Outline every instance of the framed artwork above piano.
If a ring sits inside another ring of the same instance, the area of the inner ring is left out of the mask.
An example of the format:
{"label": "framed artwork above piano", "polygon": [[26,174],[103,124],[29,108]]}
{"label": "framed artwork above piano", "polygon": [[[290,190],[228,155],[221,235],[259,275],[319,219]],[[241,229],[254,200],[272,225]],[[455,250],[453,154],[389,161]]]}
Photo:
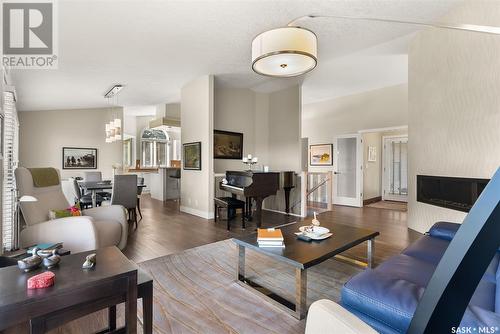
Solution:
{"label": "framed artwork above piano", "polygon": [[214,159],[236,159],[241,160],[243,156],[243,133],[232,132],[228,131],[214,130]]}

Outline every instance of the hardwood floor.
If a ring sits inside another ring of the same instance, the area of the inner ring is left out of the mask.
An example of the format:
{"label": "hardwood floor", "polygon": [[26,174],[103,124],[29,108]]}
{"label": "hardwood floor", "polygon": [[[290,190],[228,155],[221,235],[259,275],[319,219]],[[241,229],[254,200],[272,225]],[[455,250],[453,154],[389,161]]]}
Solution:
{"label": "hardwood floor", "polygon": [[[166,255],[180,252],[187,249],[245,234],[254,232],[256,228],[255,222],[246,222],[246,229],[242,229],[240,217],[235,219],[231,222],[231,231],[226,230],[226,221],[221,219],[216,223],[188,214],[179,211],[179,201],[169,201],[163,202],[153,199],[146,193],[141,199],[141,208],[143,219],[139,221],[137,230],[130,230],[128,242],[123,254],[136,263]],[[269,227],[302,220],[301,218],[279,214],[273,212],[263,211],[263,226]]]}
{"label": "hardwood floor", "polygon": [[[238,218],[233,221],[231,231],[227,231],[225,221],[220,220],[216,223],[188,214],[179,211],[179,203],[175,201],[162,202],[153,199],[148,195],[143,195],[141,202],[143,219],[139,221],[138,229],[130,232],[127,247],[124,251],[125,255],[135,262],[139,262],[182,251],[187,249],[253,232],[256,227],[254,222],[248,222],[245,231],[241,227],[241,223]],[[379,231],[381,235],[376,239],[376,260],[381,261],[389,256],[399,252],[421,235],[411,230],[406,227],[407,213],[390,210],[366,207],[362,208],[355,208],[335,205],[333,211],[320,213],[319,220],[331,220],[337,223],[367,228]],[[263,211],[263,226],[274,226],[302,220],[301,218]],[[367,249],[360,246],[352,250],[349,255],[359,258],[364,258]]]}

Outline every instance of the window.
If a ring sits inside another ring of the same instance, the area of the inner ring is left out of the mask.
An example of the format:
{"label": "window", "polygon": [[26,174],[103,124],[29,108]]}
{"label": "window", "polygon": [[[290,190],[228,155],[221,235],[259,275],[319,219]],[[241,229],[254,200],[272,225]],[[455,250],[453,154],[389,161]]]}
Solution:
{"label": "window", "polygon": [[169,137],[165,130],[158,129],[145,129],[142,134],[141,139],[142,162],[142,166],[149,167],[168,166],[169,158],[168,149],[169,141]]}
{"label": "window", "polygon": [[126,138],[123,142],[123,160],[124,166],[128,167],[132,166],[133,152],[133,139],[131,138],[127,139]]}
{"label": "window", "polygon": [[2,207],[3,211],[2,222],[2,240],[3,248],[9,250],[14,248],[14,221],[16,194],[15,190],[16,188],[14,175],[14,171],[18,164],[18,142],[19,126],[14,96],[13,92],[4,92],[4,109],[5,113],[2,118],[3,126],[3,143],[2,147],[3,169],[3,196]]}

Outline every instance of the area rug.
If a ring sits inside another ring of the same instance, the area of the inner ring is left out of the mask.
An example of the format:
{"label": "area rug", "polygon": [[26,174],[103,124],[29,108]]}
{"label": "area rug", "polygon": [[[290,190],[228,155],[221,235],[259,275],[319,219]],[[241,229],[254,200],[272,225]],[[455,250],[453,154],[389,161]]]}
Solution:
{"label": "area rug", "polygon": [[[235,244],[229,239],[140,263],[140,267],[149,272],[154,280],[154,332],[159,333],[304,333],[305,320],[300,321],[266,301],[259,296],[238,285],[235,280],[237,252]],[[290,300],[294,301],[294,269],[290,266],[278,262],[255,252],[247,250],[246,259],[246,275],[254,281]],[[308,279],[307,301],[309,306],[313,301],[324,298],[339,301],[342,285],[352,276],[362,270],[351,265],[330,259],[308,270]]]}
{"label": "area rug", "polygon": [[380,201],[366,205],[367,207],[383,209],[386,209],[398,211],[403,211],[403,212],[407,211],[407,203],[403,202],[391,201]]}

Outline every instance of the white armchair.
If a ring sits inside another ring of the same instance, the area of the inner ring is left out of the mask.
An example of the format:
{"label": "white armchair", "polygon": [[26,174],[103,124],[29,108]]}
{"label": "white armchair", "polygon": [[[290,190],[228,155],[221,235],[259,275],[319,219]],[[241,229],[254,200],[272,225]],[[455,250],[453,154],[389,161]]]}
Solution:
{"label": "white armchair", "polygon": [[27,169],[20,166],[15,172],[17,186],[20,196],[29,195],[37,198],[37,202],[21,202],[21,211],[26,225],[20,234],[20,240],[21,246],[27,246],[39,243],[52,243],[63,242],[65,248],[74,253],[81,252],[114,245],[121,249],[125,248],[127,242],[128,226],[125,209],[121,206],[116,205],[93,208],[83,211],[80,217],[71,217],[49,220],[49,211],[67,209],[70,205],[63,193],[59,176],[59,184],[45,187],[36,187],[31,172]]}
{"label": "white armchair", "polygon": [[305,334],[316,334],[320,333],[325,334],[378,334],[375,330],[351,313],[335,302],[324,299],[312,303],[308,311]]}

